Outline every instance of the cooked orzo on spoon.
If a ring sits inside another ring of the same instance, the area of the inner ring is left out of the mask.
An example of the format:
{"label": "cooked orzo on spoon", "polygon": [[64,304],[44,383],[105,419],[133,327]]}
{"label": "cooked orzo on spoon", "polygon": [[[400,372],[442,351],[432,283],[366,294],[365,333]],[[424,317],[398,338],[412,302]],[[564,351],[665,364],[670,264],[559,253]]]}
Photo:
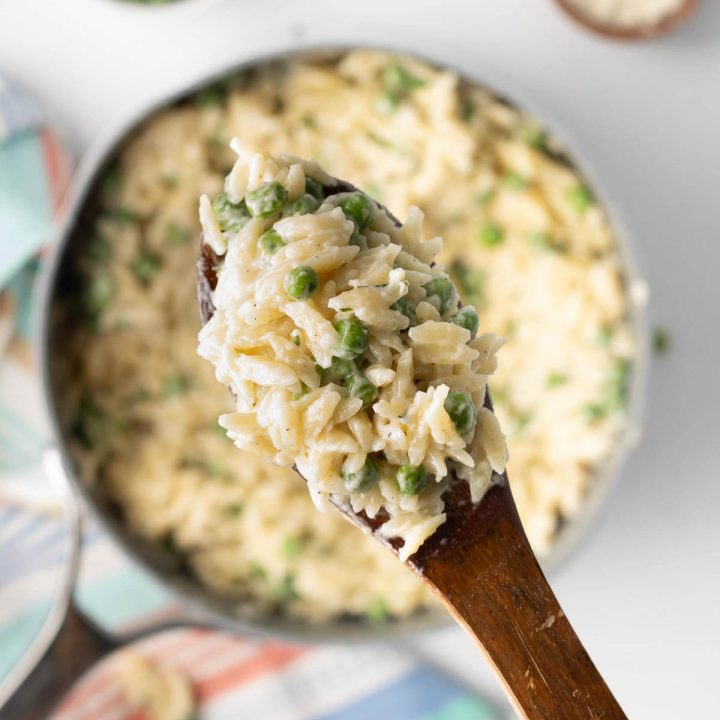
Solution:
{"label": "cooked orzo on spoon", "polygon": [[479,333],[479,317],[472,307],[460,308],[457,291],[441,266],[433,263],[443,241],[422,238],[422,214],[415,209],[403,225],[366,194],[326,174],[317,164],[288,156],[274,157],[246,150],[234,139],[238,160],[226,180],[225,192],[212,200],[201,197],[200,216],[203,232],[198,278],[203,327],[199,336],[199,353],[214,365],[217,379],[232,389],[237,409],[219,420],[237,446],[278,465],[295,466],[321,510],[330,502],[356,523],[388,545],[434,588],[456,618],[474,635],[489,656],[519,711],[529,718],[625,718],[573,631],[538,566],[518,519],[504,470],[507,457],[506,442],[493,412],[486,384],[502,341],[491,333]]}

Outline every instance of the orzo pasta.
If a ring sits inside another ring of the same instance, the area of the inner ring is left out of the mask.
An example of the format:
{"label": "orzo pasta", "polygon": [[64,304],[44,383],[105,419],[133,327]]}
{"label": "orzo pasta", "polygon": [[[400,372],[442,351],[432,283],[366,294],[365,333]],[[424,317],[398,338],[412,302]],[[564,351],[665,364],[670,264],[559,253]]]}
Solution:
{"label": "orzo pasta", "polygon": [[212,300],[216,310],[200,333],[198,353],[214,364],[217,379],[232,389],[237,411],[220,417],[220,422],[239,448],[282,466],[296,465],[318,507],[324,510],[328,500],[374,519],[382,509],[387,514],[377,532],[383,537],[402,540],[399,557],[406,560],[446,519],[442,497],[452,476],[468,480],[473,501],[479,501],[496,473],[504,472],[507,456],[505,439],[492,412],[484,406],[488,376],[496,367],[495,353],[502,343],[493,333],[478,334],[479,319],[472,305],[458,311],[458,293],[442,267],[434,262],[443,241],[422,238],[422,214],[413,208],[405,225],[399,225],[384,208],[360,191],[338,191],[330,177],[315,164],[290,157],[247,152],[236,138],[231,144],[240,156],[225,181],[225,191],[211,202],[205,194],[199,202],[203,239],[222,259]]}
{"label": "orzo pasta", "polygon": [[81,312],[75,312],[67,337],[69,424],[76,438],[73,450],[86,482],[101,484],[138,534],[172,547],[206,585],[229,597],[250,598],[286,613],[319,621],[340,615],[403,616],[431,602],[422,584],[375,540],[361,535],[334,512],[320,518],[293,470],[270,466],[235,450],[217,426],[217,416],[234,408],[229,392],[214,380],[211,366],[194,353],[200,324],[196,313],[194,261],[200,232],[196,200],[201,193],[217,196],[236,157],[227,145],[232,135],[270,153],[288,152],[319,161],[330,173],[363,188],[402,218],[413,204],[423,211],[427,235],[442,235],[446,244],[440,257],[465,302],[476,307],[483,327],[507,338],[500,366],[490,381],[495,410],[508,437],[513,494],[533,547],[542,556],[550,551],[559,523],[577,513],[596,470],[612,451],[623,426],[624,383],[633,353],[620,256],[607,219],[577,173],[564,162],[555,141],[530,118],[485,91],[414,59],[362,49],[333,60],[304,59],[271,63],[202,91],[185,102],[153,116],[122,149],[99,191],[99,212],[89,228],[80,263],[86,279]]}

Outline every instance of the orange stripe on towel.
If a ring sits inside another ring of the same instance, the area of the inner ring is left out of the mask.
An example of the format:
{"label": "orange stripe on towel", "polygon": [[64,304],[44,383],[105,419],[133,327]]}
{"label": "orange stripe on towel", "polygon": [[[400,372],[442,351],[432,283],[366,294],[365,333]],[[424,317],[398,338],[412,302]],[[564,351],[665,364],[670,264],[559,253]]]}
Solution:
{"label": "orange stripe on towel", "polygon": [[145,710],[141,709],[137,709],[132,712],[122,720],[150,720],[150,716]]}
{"label": "orange stripe on towel", "polygon": [[40,132],[40,140],[48,174],[48,183],[51,196],[52,208],[54,215],[58,212],[61,206],[69,177],[69,171],[68,162],[58,142],[52,133],[46,129]]}
{"label": "orange stripe on towel", "polygon": [[194,685],[200,699],[206,699],[238,686],[253,679],[279,669],[293,662],[308,652],[306,648],[282,645],[269,645],[264,647],[252,658],[225,669],[219,673]]}

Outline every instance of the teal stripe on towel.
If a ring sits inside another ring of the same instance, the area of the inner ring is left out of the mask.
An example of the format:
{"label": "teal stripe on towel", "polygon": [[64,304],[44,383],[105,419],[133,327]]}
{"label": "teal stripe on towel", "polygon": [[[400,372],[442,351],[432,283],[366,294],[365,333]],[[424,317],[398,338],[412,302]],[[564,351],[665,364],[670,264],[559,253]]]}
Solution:
{"label": "teal stripe on towel", "polygon": [[422,720],[497,720],[497,715],[494,709],[485,701],[479,697],[468,695],[462,695],[451,700],[445,705],[433,712],[422,716]]}
{"label": "teal stripe on towel", "polygon": [[38,135],[32,131],[15,136],[0,146],[0,288],[36,252],[47,238],[52,218],[51,195],[41,146]]}
{"label": "teal stripe on towel", "polygon": [[25,653],[37,635],[49,611],[50,602],[45,601],[27,610],[0,628],[0,680],[6,677],[9,672]]}
{"label": "teal stripe on towel", "polygon": [[0,472],[13,472],[35,464],[39,461],[44,442],[42,436],[28,423],[19,416],[17,412],[0,403]]}
{"label": "teal stripe on towel", "polygon": [[7,289],[15,299],[16,306],[15,311],[15,331],[28,341],[32,340],[33,330],[31,324],[35,316],[33,308],[36,297],[34,291],[36,279],[40,265],[38,258],[33,256],[7,283]]}
{"label": "teal stripe on towel", "polygon": [[131,623],[144,615],[159,611],[175,598],[139,569],[129,566],[117,574],[89,583],[81,583],[76,592],[76,599],[80,608],[104,627],[115,628]]}

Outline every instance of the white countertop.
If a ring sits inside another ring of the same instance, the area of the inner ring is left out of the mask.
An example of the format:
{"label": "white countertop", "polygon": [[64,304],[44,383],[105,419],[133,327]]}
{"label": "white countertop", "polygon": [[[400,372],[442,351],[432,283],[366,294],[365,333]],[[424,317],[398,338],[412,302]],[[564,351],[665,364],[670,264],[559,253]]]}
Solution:
{"label": "white countertop", "polygon": [[[674,36],[648,44],[626,45],[599,40],[573,26],[546,0],[364,0],[359,4],[329,0],[282,1],[198,0],[198,6],[177,9],[124,7],[107,0],[0,0],[0,69],[33,91],[51,108],[73,149],[80,153],[99,134],[158,95],[217,68],[261,52],[299,45],[362,43],[398,45],[453,64],[504,90],[557,122],[585,152],[603,186],[611,189],[634,236],[641,271],[652,287],[651,322],[669,328],[673,352],[652,364],[644,439],[631,458],[603,514],[578,551],[552,577],[558,598],[630,718],[720,718],[720,525],[720,361],[720,3],[706,0],[695,18]],[[423,651],[502,703],[501,692],[469,640],[454,628],[415,641]]]}

